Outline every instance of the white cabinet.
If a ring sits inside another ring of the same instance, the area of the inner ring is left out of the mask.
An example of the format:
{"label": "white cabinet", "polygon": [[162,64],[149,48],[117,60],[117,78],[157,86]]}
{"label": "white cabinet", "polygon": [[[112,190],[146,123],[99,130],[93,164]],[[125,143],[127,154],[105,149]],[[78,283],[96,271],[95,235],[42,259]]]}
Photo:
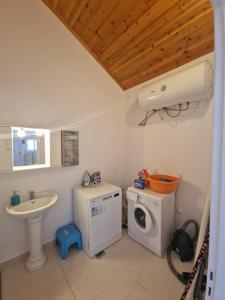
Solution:
{"label": "white cabinet", "polygon": [[4,172],[11,171],[12,169],[12,147],[11,128],[9,127],[0,127],[0,172]]}
{"label": "white cabinet", "polygon": [[61,165],[61,131],[54,131],[50,133],[50,166],[53,167],[60,167]]}

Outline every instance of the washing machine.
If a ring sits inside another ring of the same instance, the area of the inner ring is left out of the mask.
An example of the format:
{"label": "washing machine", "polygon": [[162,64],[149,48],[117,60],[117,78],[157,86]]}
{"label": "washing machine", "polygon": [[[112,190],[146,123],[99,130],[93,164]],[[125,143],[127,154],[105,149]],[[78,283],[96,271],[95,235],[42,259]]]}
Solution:
{"label": "washing machine", "polygon": [[157,193],[147,188],[143,190],[138,189],[134,187],[129,187],[127,191],[128,209],[128,235],[142,245],[157,255],[161,257],[165,254],[167,248],[170,242],[171,237],[174,231],[174,206],[175,198],[174,193],[167,194],[163,194]]}
{"label": "washing machine", "polygon": [[92,257],[120,239],[122,235],[122,189],[109,183],[102,183],[98,185],[89,187],[75,186],[73,188],[74,214],[74,222],[81,232],[82,236],[83,249],[89,257]]}

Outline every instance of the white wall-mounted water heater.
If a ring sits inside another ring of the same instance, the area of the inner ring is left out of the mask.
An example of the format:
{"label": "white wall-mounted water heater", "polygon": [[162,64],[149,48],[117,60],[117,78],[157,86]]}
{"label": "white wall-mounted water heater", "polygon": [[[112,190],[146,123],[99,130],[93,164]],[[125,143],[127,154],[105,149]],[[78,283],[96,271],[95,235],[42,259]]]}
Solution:
{"label": "white wall-mounted water heater", "polygon": [[164,78],[140,89],[138,97],[140,106],[143,110],[147,112],[153,110],[157,110],[164,107],[170,107],[179,104],[210,99],[213,93],[213,70],[211,66],[208,61],[205,61],[195,65]]}

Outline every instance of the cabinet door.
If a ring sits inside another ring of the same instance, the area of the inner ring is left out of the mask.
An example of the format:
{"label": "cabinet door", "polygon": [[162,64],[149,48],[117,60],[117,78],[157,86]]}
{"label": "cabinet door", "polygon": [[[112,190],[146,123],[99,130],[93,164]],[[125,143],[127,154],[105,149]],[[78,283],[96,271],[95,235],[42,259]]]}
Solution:
{"label": "cabinet door", "polygon": [[11,128],[9,127],[0,127],[0,172],[12,171],[12,145]]}
{"label": "cabinet door", "polygon": [[55,132],[51,132],[50,135],[50,163],[51,167],[60,167],[61,165],[61,131],[57,131]]}
{"label": "cabinet door", "polygon": [[90,201],[89,218],[89,230],[90,236],[89,234],[90,249],[97,249],[102,246],[105,247],[109,245],[111,240],[117,237],[121,234],[122,230],[122,202],[121,193],[116,193],[114,194],[106,195],[102,198],[96,199]]}

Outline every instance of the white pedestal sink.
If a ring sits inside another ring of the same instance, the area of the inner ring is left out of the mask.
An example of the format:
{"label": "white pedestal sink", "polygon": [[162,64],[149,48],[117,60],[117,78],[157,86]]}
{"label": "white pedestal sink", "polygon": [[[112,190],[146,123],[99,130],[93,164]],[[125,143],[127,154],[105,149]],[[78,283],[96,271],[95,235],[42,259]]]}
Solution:
{"label": "white pedestal sink", "polygon": [[42,249],[41,234],[41,230],[42,220],[45,214],[50,207],[56,203],[58,196],[55,194],[48,196],[41,196],[35,199],[23,202],[18,205],[14,206],[8,205],[6,209],[7,213],[18,218],[26,220],[28,225],[29,239],[29,246],[30,254],[28,259],[26,263],[26,267],[28,271],[33,272],[38,270],[44,266],[46,262],[46,257]]}

